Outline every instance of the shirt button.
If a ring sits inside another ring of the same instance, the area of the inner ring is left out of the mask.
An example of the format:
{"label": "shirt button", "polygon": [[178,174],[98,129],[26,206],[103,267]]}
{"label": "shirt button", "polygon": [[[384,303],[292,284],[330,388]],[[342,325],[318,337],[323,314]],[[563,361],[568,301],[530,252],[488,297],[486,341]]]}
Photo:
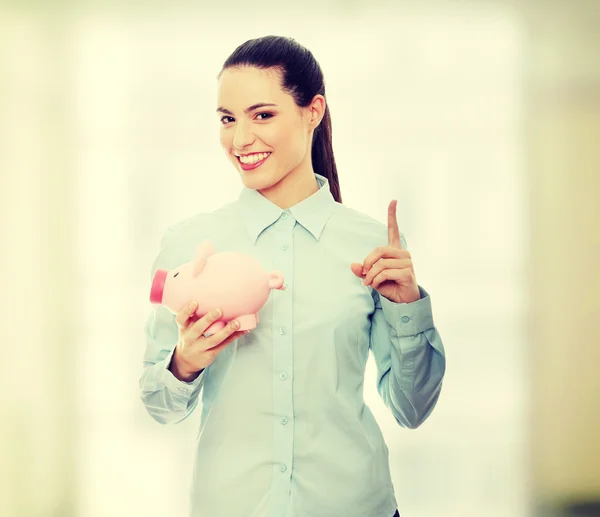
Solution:
{"label": "shirt button", "polygon": [[288,422],[288,418],[284,416],[284,417],[281,418],[281,423],[282,425],[286,425]]}
{"label": "shirt button", "polygon": [[283,212],[282,214],[282,218],[285,219],[288,217],[288,213],[287,212]]}
{"label": "shirt button", "polygon": [[410,320],[411,319],[407,316],[403,316],[401,319],[402,322],[404,323],[408,323]]}
{"label": "shirt button", "polygon": [[286,250],[288,249],[288,244],[286,243],[287,244],[283,244],[281,247],[281,249],[285,251]]}
{"label": "shirt button", "polygon": [[283,380],[287,379],[287,374],[284,372],[283,371],[280,375],[280,379]]}
{"label": "shirt button", "polygon": [[279,331],[281,335],[283,335],[287,332],[286,331],[285,327],[280,327],[280,330]]}
{"label": "shirt button", "polygon": [[280,467],[280,470],[282,473],[286,471],[287,470],[287,466],[284,464],[283,463]]}

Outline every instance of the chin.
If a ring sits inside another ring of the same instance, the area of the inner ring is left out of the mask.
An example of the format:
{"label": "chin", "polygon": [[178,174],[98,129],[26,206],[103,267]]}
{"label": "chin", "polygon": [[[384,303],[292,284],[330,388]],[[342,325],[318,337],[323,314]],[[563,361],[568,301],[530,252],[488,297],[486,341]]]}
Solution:
{"label": "chin", "polygon": [[264,190],[269,188],[276,184],[279,181],[268,178],[263,178],[253,177],[255,178],[245,176],[241,178],[246,188],[257,190]]}
{"label": "chin", "polygon": [[273,173],[264,173],[261,171],[244,171],[238,169],[243,184],[248,188],[258,190],[269,188],[279,182],[283,178],[277,178]]}

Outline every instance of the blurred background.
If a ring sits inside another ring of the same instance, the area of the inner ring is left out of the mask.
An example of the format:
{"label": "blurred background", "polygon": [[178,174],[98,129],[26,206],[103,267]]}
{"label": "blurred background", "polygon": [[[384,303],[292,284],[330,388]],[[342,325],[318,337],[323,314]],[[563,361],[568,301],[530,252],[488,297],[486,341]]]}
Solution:
{"label": "blurred background", "polygon": [[199,411],[177,426],[161,426],[147,415],[139,399],[151,265],[166,227],[197,212],[212,210],[237,197],[242,183],[220,148],[215,79],[228,55],[245,40],[269,34],[292,36],[314,53],[325,75],[343,203],[385,222],[388,201],[398,199],[398,221],[412,254],[419,283],[431,293],[435,321],[445,343],[448,367],[442,395],[432,416],[417,430],[400,429],[377,395],[373,357],[369,358],[364,394],[386,437],[400,514],[404,517],[600,516],[600,333],[598,326],[600,279],[600,1],[462,2],[307,1],[290,8],[271,2],[231,2],[210,8],[179,0],[168,2],[0,2],[0,346],[0,516],[5,517],[185,517]]}

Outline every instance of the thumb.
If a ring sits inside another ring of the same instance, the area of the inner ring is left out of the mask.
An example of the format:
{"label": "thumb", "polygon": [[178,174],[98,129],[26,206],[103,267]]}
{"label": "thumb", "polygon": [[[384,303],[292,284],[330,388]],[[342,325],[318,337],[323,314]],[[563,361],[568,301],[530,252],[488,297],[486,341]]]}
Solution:
{"label": "thumb", "polygon": [[357,277],[362,278],[362,269],[363,267],[361,263],[357,263],[355,262],[350,264],[350,267],[352,271]]}

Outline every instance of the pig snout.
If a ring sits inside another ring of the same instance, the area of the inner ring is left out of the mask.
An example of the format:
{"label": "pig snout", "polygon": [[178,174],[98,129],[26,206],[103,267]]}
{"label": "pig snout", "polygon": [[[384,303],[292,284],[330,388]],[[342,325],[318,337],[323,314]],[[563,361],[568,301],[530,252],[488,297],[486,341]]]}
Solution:
{"label": "pig snout", "polygon": [[155,274],[152,284],[150,295],[150,302],[154,304],[158,304],[162,303],[164,288],[168,273],[168,270],[158,269]]}

